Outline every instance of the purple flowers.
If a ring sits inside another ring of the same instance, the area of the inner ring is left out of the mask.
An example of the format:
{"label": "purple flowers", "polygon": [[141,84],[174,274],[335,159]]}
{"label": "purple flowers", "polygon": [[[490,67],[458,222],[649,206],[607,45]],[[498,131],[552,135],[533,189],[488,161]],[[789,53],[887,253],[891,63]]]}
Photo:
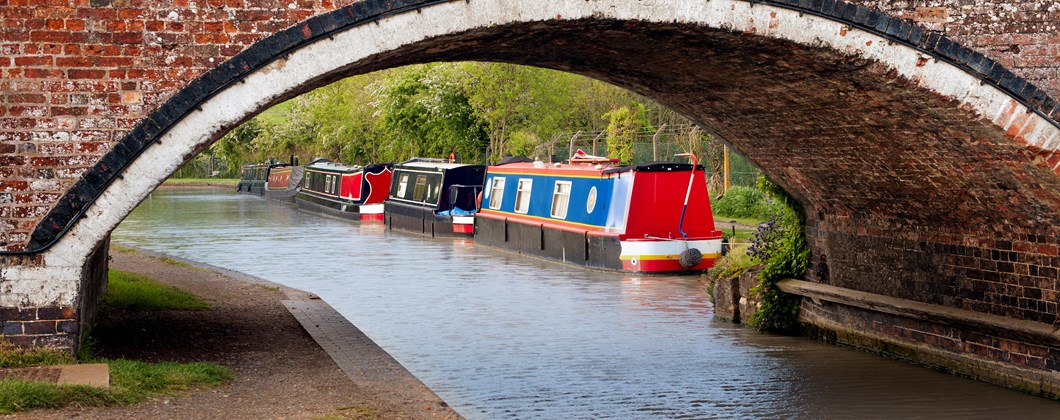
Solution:
{"label": "purple flowers", "polygon": [[781,216],[778,211],[773,213],[770,220],[759,225],[756,232],[751,235],[751,244],[747,251],[747,255],[756,260],[764,262],[768,260],[775,252],[776,244],[782,237],[785,229],[777,225],[777,221]]}

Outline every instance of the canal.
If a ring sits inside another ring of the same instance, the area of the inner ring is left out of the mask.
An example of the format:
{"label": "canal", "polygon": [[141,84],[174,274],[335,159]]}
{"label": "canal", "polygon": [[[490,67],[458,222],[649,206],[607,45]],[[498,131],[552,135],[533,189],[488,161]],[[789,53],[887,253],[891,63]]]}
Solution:
{"label": "canal", "polygon": [[696,277],[639,277],[579,269],[476,246],[468,240],[433,239],[385,230],[381,224],[357,224],[300,213],[293,206],[216,189],[158,189],[113,232],[114,241],[236,270],[320,295],[467,418],[649,418],[780,417],[818,418],[943,417],[1004,417],[1055,418],[1060,416],[1060,404],[868,354],[804,339],[763,334],[714,319],[708,296]]}

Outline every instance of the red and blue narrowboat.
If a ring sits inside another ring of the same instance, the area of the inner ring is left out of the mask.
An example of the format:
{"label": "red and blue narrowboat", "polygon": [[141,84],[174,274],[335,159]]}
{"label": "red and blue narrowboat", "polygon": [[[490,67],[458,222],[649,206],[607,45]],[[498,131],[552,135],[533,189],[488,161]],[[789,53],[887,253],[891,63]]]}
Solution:
{"label": "red and blue narrowboat", "polygon": [[482,191],[485,166],[453,163],[449,160],[416,158],[395,165],[389,196],[385,203],[385,220],[388,228],[436,236],[473,236],[478,194]]}
{"label": "red and blue narrowboat", "polygon": [[292,158],[291,163],[277,163],[269,166],[266,174],[266,178],[263,195],[268,198],[284,201],[293,202],[303,180],[304,174],[304,167],[298,165],[296,159]]}
{"label": "red and blue narrowboat", "polygon": [[296,203],[300,210],[351,220],[368,221],[381,221],[383,217],[383,202],[386,198],[391,182],[392,164],[384,163],[361,166],[350,166],[321,159],[305,167],[302,184],[296,196]]}
{"label": "red and blue narrowboat", "polygon": [[652,273],[700,271],[712,267],[722,251],[722,231],[715,230],[703,166],[693,163],[656,162],[650,164],[617,166],[617,160],[585,155],[581,151],[568,163],[545,163],[522,158],[489,167],[474,237],[477,243],[513,250],[525,254],[596,268]]}
{"label": "red and blue narrowboat", "polygon": [[263,195],[266,178],[270,163],[256,163],[243,165],[241,172],[241,178],[237,186],[237,192],[246,194]]}

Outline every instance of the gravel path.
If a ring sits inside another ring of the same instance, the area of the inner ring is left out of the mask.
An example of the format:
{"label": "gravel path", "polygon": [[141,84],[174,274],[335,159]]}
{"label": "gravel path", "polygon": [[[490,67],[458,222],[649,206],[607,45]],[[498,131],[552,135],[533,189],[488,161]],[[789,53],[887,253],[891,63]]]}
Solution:
{"label": "gravel path", "polygon": [[254,418],[367,418],[452,419],[461,417],[407,371],[395,381],[394,369],[380,369],[378,351],[366,351],[363,371],[382,373],[358,378],[356,383],[350,380],[329,356],[302,327],[281,302],[286,299],[307,299],[309,294],[236,273],[217,271],[135,252],[121,252],[111,249],[111,268],[135,272],[191,292],[205,299],[213,309],[206,311],[166,311],[155,313],[133,312],[103,309],[92,333],[97,354],[107,358],[124,358],[148,361],[214,362],[230,368],[236,376],[231,384],[175,397],[166,397],[127,407],[103,408],[70,408],[59,410],[41,410],[15,415],[24,418]]}

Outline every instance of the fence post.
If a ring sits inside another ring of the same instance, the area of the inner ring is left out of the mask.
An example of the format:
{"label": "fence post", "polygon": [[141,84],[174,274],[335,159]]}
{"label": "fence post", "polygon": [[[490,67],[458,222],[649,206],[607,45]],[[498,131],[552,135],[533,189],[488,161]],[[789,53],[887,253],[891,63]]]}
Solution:
{"label": "fence post", "polygon": [[667,124],[662,124],[653,136],[652,140],[653,152],[653,161],[658,161],[657,150],[657,142],[658,138],[664,129],[666,128]]}

